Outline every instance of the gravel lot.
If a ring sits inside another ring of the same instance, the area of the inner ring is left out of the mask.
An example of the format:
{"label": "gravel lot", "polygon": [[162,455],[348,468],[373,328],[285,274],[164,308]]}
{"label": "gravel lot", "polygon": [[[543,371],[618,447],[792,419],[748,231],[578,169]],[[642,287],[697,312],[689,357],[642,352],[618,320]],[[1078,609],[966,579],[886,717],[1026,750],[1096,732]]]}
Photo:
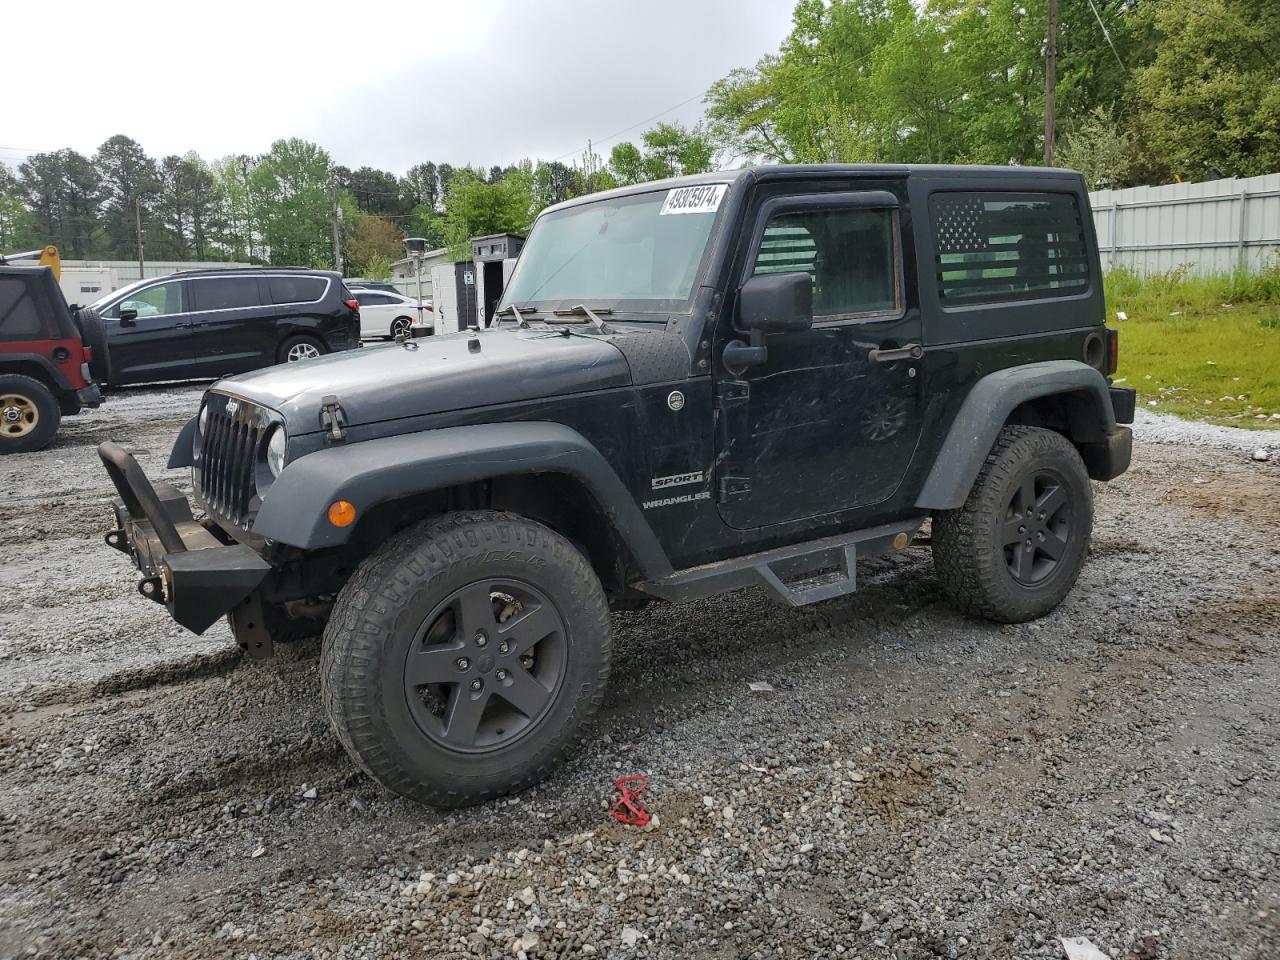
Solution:
{"label": "gravel lot", "polygon": [[[1133,471],[1099,490],[1094,552],[1078,587],[1057,612],[1034,624],[1003,628],[961,617],[940,600],[926,549],[862,565],[857,595],[791,612],[750,591],[695,604],[617,615],[614,681],[585,748],[550,781],[511,800],[452,814],[427,810],[385,794],[347,762],[319,709],[316,643],[297,644],[270,662],[240,662],[223,627],[192,638],[136,594],[130,564],[102,543],[110,488],[93,446],[108,437],[135,447],[150,474],[161,475],[173,435],[198,404],[199,387],[129,391],[90,415],[69,419],[53,449],[0,461],[6,491],[0,622],[0,955],[79,957],[744,957],[1009,958],[1065,956],[1057,936],[1086,936],[1113,958],[1276,958],[1280,939],[1280,467],[1247,456],[1280,436],[1249,432],[1247,440],[1142,414]],[[612,778],[646,772],[658,826],[642,831],[607,819]],[[759,679],[774,692],[747,691]]]}

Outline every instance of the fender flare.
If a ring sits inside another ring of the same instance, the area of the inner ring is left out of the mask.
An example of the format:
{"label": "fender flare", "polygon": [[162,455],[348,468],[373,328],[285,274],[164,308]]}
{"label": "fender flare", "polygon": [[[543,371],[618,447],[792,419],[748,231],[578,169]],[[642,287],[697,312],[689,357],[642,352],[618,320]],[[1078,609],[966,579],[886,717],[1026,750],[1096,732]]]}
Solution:
{"label": "fender flare", "polygon": [[1099,371],[1077,360],[1054,360],[1012,367],[986,375],[976,382],[960,407],[916,501],[916,507],[933,510],[954,509],[963,505],[998,434],[1015,408],[1026,401],[1051,395],[1087,391],[1095,398],[1101,419],[1097,425],[1099,438],[1105,438],[1117,430],[1107,381]]}
{"label": "fender flare", "polygon": [[355,504],[358,518],[380,503],[454,485],[512,475],[553,472],[570,475],[584,484],[648,578],[670,574],[670,562],[630,491],[596,448],[578,432],[562,424],[540,420],[450,427],[326,448],[289,463],[265,493],[253,526],[253,534],[306,550],[342,545],[355,527],[339,528],[327,522],[326,507],[339,498]]}
{"label": "fender flare", "polygon": [[197,428],[198,416],[193,416],[182,427],[176,439],[167,464],[168,470],[194,466],[194,440]]}
{"label": "fender flare", "polygon": [[16,373],[11,367],[21,364],[30,364],[38,367],[49,380],[54,388],[59,391],[71,391],[75,390],[67,378],[46,356],[36,353],[7,353],[0,355],[0,373]]}

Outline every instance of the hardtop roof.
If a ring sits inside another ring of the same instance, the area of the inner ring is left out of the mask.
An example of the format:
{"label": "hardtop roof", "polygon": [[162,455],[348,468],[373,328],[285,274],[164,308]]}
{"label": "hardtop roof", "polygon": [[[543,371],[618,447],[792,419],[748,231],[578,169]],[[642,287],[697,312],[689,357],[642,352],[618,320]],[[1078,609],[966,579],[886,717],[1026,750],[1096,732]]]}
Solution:
{"label": "hardtop roof", "polygon": [[738,184],[745,181],[759,182],[820,177],[868,177],[911,176],[949,179],[1062,180],[1082,181],[1082,176],[1077,171],[1053,167],[994,165],[901,164],[774,164],[711,172],[648,182],[580,196],[547,208],[543,214],[599,200],[710,183]]}

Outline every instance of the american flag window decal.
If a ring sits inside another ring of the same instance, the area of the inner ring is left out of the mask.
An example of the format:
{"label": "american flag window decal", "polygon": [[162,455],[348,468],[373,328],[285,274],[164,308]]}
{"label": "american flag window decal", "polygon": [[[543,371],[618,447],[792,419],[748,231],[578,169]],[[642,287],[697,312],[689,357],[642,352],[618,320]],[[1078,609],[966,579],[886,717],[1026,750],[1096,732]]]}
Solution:
{"label": "american flag window decal", "polygon": [[1070,296],[1086,291],[1090,282],[1089,258],[1077,199],[1071,194],[940,192],[930,196],[930,210],[936,247],[935,267],[939,298],[944,306]]}

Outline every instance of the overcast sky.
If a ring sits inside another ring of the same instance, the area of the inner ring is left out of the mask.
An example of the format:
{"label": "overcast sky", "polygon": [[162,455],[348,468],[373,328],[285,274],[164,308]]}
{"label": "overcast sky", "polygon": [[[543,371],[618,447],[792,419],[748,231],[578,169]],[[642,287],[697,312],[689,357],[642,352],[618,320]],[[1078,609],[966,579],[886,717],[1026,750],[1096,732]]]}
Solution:
{"label": "overcast sky", "polygon": [[656,119],[695,122],[702,114],[701,96],[714,80],[777,49],[789,29],[794,0],[485,0],[345,3],[220,0],[209,2],[106,2],[9,0],[3,14],[5,94],[0,100],[0,160],[14,167],[28,152],[71,147],[88,154],[113,133],[133,136],[153,157],[195,150],[205,158],[265,151],[273,140],[294,135],[317,142],[346,167],[373,166],[401,173],[420,160],[503,165],[525,157],[573,161],[591,139],[603,157],[618,140],[635,138]]}

